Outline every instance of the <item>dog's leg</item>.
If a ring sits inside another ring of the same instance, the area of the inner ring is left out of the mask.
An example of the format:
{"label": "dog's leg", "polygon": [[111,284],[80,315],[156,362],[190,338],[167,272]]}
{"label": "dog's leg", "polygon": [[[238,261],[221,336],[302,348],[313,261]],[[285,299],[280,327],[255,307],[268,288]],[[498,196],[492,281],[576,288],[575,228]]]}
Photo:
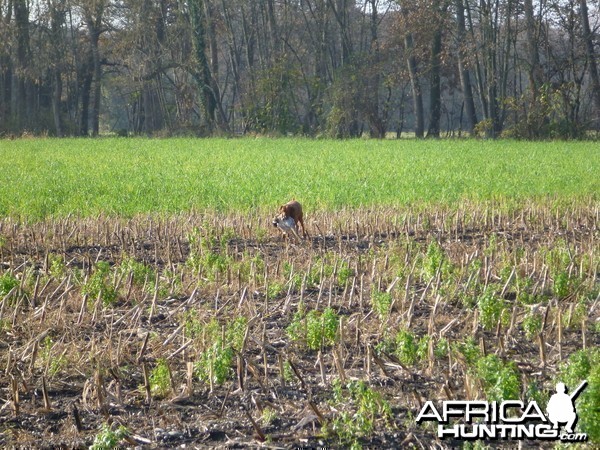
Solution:
{"label": "dog's leg", "polygon": [[298,232],[298,226],[296,225],[290,229],[292,234],[293,234],[295,239],[296,243],[299,243],[300,242],[300,238]]}
{"label": "dog's leg", "polygon": [[301,216],[298,221],[302,227],[303,233],[303,237],[305,238],[309,237],[304,224],[303,219]]}

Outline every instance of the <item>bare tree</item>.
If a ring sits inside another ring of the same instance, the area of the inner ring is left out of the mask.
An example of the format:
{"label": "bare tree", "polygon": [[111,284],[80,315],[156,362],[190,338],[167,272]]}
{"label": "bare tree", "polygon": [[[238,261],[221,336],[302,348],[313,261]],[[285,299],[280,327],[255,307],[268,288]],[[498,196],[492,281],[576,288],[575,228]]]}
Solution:
{"label": "bare tree", "polygon": [[18,126],[28,128],[28,118],[32,116],[30,108],[30,99],[31,83],[28,74],[32,59],[30,45],[29,6],[27,0],[14,0],[13,6],[14,10],[16,37],[16,71],[13,73],[11,91],[12,91],[11,108],[14,117]]}
{"label": "bare tree", "polygon": [[594,48],[593,35],[590,27],[589,20],[587,2],[586,0],[579,0],[580,12],[583,35],[587,55],[589,71],[592,87],[592,94],[596,110],[597,118],[597,126],[600,126],[600,79],[596,62],[596,56]]}
{"label": "bare tree", "polygon": [[466,42],[467,36],[465,22],[465,12],[463,0],[455,0],[457,32],[457,44],[458,48],[457,61],[460,80],[463,96],[463,100],[466,116],[467,132],[472,133],[477,120],[475,105],[473,98],[473,94],[470,71],[468,67],[468,62],[469,46]]}
{"label": "bare tree", "polygon": [[108,0],[85,0],[80,4],[82,13],[87,29],[87,34],[89,46],[87,60],[84,64],[83,69],[82,110],[80,131],[82,135],[87,135],[89,131],[89,122],[91,122],[92,129],[91,134],[96,137],[99,133],[99,123],[101,96],[102,70],[102,65],[99,44],[100,36],[105,30],[103,22]]}
{"label": "bare tree", "polygon": [[12,111],[11,107],[12,101],[12,82],[14,74],[14,67],[10,44],[13,39],[12,27],[13,9],[11,0],[0,0],[0,95],[0,131],[7,131],[12,117]]}
{"label": "bare tree", "polygon": [[[417,138],[424,138],[424,114],[423,101],[420,81],[420,77],[415,50],[413,35],[408,29],[405,29],[404,38],[404,43],[408,70],[410,78],[415,119],[414,131]],[[400,5],[405,25],[410,22],[410,11],[406,2],[402,1]]]}
{"label": "bare tree", "polygon": [[212,88],[212,76],[207,55],[207,44],[208,22],[204,0],[191,0],[189,3],[189,15],[192,27],[192,31],[194,51],[197,61],[197,68],[192,72],[198,86],[203,112],[203,117],[209,133],[213,131],[215,123],[215,113],[217,108],[215,94]]}
{"label": "bare tree", "polygon": [[444,19],[449,6],[448,2],[441,0],[432,1],[430,18],[432,19],[433,31],[431,40],[430,65],[430,117],[427,135],[429,137],[439,138],[440,134],[440,124],[442,103],[441,100],[441,60],[444,26]]}
{"label": "bare tree", "polygon": [[65,53],[64,42],[64,32],[66,16],[66,0],[48,0],[48,7],[50,15],[50,36],[52,64],[50,69],[52,82],[52,110],[56,136],[63,137],[63,125],[62,98],[63,84],[62,78],[63,70],[63,65],[62,61]]}

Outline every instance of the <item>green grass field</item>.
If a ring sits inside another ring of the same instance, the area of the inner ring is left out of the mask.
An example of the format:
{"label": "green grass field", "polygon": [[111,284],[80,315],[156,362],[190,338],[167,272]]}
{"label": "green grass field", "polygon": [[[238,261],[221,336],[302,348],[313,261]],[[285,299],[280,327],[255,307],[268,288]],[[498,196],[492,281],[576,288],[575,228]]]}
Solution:
{"label": "green grass field", "polygon": [[597,198],[600,187],[600,145],[591,142],[437,141],[386,141],[364,140],[342,141],[291,139],[171,139],[160,140],[138,139],[71,139],[67,140],[34,139],[0,142],[0,215],[32,219],[69,215],[90,216],[103,213],[126,216],[150,212],[167,213],[192,210],[224,211],[274,207],[294,196],[312,210],[381,205],[450,204],[463,200],[485,201],[551,197],[555,201]]}

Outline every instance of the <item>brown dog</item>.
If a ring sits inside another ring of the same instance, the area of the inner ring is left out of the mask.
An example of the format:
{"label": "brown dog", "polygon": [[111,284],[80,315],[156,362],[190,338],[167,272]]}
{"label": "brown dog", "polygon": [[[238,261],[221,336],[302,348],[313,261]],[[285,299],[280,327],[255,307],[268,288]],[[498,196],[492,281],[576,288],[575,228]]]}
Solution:
{"label": "brown dog", "polygon": [[297,228],[299,223],[302,227],[303,235],[304,238],[308,237],[305,226],[303,220],[303,216],[302,207],[300,203],[294,199],[286,204],[280,206],[278,216],[274,220],[272,225],[277,226],[281,221],[289,217],[293,219]]}

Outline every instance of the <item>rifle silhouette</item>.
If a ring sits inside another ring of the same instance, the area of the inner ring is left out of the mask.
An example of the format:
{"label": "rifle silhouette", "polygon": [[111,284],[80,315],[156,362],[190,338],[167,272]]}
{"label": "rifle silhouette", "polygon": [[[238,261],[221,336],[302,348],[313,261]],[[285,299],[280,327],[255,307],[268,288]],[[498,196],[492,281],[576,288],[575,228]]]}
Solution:
{"label": "rifle silhouette", "polygon": [[575,400],[587,385],[588,384],[587,380],[585,380],[569,395],[572,401],[574,402]]}

